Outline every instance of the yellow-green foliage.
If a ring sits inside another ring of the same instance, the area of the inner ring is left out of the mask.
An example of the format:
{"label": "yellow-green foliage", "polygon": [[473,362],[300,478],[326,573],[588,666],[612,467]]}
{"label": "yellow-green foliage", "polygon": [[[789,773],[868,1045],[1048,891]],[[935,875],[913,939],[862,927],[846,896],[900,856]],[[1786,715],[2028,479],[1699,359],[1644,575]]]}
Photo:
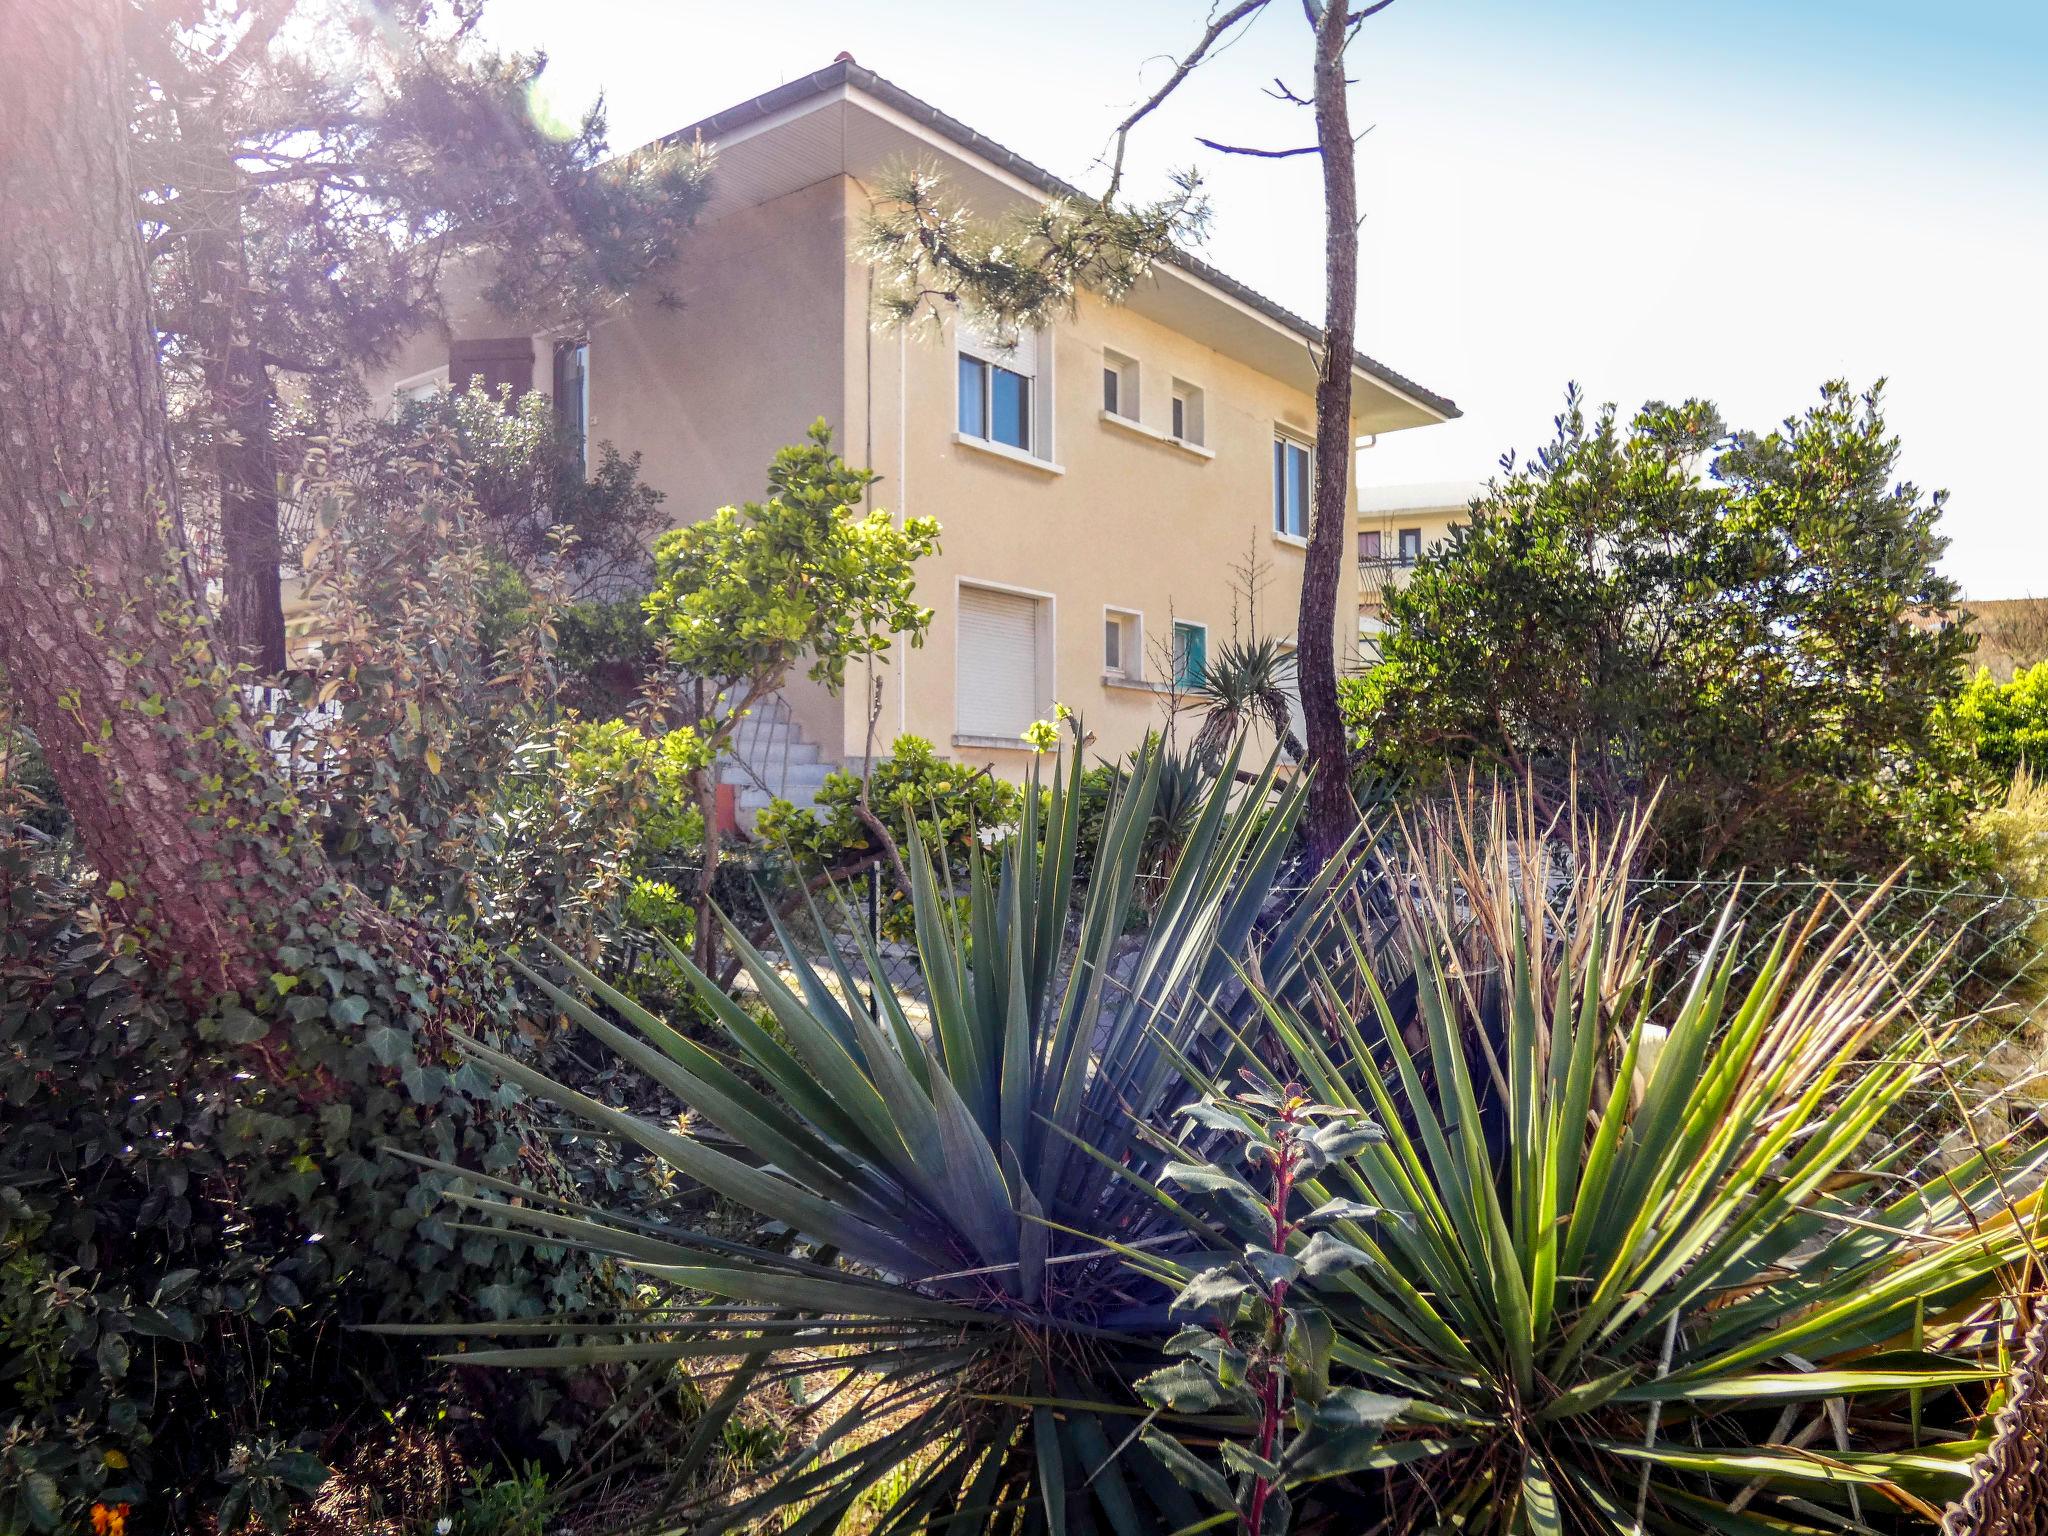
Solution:
{"label": "yellow-green foliage", "polygon": [[2048,763],[2048,661],[2018,672],[2009,682],[2000,683],[1986,670],[1979,670],[1954,707],[1955,719],[1976,742],[1978,754],[1985,763],[2003,773],[2014,773],[2027,763],[2038,768]]}
{"label": "yellow-green foliage", "polygon": [[2024,765],[2016,773],[2004,802],[1980,814],[1979,830],[1989,848],[1994,868],[2015,894],[2041,904],[2039,912],[2028,933],[2036,951],[2048,949],[2048,778],[2038,778]]}
{"label": "yellow-green foliage", "polygon": [[650,858],[698,846],[703,833],[702,817],[693,792],[693,775],[709,769],[712,754],[697,732],[687,727],[654,736],[626,720],[572,721],[562,732],[565,786],[573,796],[625,795],[635,818],[636,852]]}

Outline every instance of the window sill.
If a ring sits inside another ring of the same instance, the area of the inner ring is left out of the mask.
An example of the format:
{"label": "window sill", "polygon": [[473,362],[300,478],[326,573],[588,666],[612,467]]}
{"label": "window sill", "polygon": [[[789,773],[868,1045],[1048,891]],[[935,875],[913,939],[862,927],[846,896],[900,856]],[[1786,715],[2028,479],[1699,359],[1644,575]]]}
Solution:
{"label": "window sill", "polygon": [[1061,475],[1065,473],[1063,466],[1016,448],[988,439],[974,437],[957,431],[952,435],[955,443],[994,457],[1048,474]]}
{"label": "window sill", "polygon": [[1194,442],[1178,437],[1137,420],[1103,408],[1098,414],[1103,423],[1176,449],[1203,460],[1213,460],[1215,455],[1214,451]]}
{"label": "window sill", "polygon": [[1292,548],[1305,551],[1309,545],[1305,536],[1289,534],[1274,529],[1272,536],[1273,542]]}
{"label": "window sill", "polygon": [[1104,671],[1100,679],[1101,685],[1106,688],[1129,690],[1151,694],[1159,694],[1169,691],[1164,683],[1142,678],[1134,678],[1122,673]]}

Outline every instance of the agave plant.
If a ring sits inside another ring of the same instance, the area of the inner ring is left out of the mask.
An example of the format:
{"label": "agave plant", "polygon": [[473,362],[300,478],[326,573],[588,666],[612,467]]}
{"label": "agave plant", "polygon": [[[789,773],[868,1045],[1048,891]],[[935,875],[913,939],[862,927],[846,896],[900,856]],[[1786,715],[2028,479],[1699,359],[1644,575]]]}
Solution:
{"label": "agave plant", "polygon": [[[2003,1364],[2005,1284],[2030,1258],[2043,1150],[2005,1148],[1923,1181],[1904,1172],[1903,1145],[1880,1133],[1908,1093],[1935,1071],[1941,1037],[1908,1023],[1915,982],[1850,919],[1828,930],[1815,917],[1783,927],[1746,952],[1732,905],[1674,993],[1655,975],[1652,927],[1631,906],[1625,875],[1633,837],[1577,852],[1564,876],[1540,847],[1437,831],[1430,846],[1466,850],[1461,873],[1416,884],[1397,987],[1362,936],[1343,965],[1322,966],[1303,1007],[1263,991],[1267,1046],[1239,1050],[1232,1065],[1275,1102],[1309,1101],[1374,1121],[1385,1136],[1301,1182],[1303,1209],[1355,1201],[1355,1215],[1294,1232],[1289,1255],[1301,1269],[1311,1243],[1338,1242],[1364,1259],[1300,1278],[1293,1303],[1327,1317],[1339,1378],[1407,1401],[1363,1464],[1387,1468],[1372,1517],[1352,1526],[1393,1531],[1783,1533],[1927,1529],[1961,1487]],[[1260,1466],[1277,1487],[1302,1471],[1285,1459],[1258,1464],[1239,1415],[1182,1440],[1231,1448],[1224,1467]],[[1187,1165],[1215,1167],[1232,1148],[1209,1114],[1173,1150]],[[1132,1266],[1187,1295],[1203,1278],[1190,1260],[1131,1252]],[[1243,1515],[1214,1471],[1188,1477],[1228,1523]],[[1225,1078],[1186,1061],[1209,1106],[1224,1102]],[[1212,1218],[1152,1185],[1147,1191],[1205,1231]]]}
{"label": "agave plant", "polygon": [[[1342,897],[1347,876],[1335,865],[1282,918],[1265,909],[1302,803],[1269,763],[1248,790],[1234,786],[1238,754],[1198,808],[1142,938],[1123,936],[1164,766],[1157,749],[1141,753],[1109,814],[1079,903],[1074,892],[1080,765],[1025,802],[1024,824],[993,870],[976,861],[964,910],[917,851],[909,850],[917,949],[927,999],[899,994],[874,950],[812,963],[790,933],[776,931],[786,972],[726,926],[772,1028],[673,953],[725,1037],[719,1048],[701,1046],[563,955],[576,991],[545,984],[561,1010],[674,1093],[724,1144],[610,1109],[472,1041],[465,1049],[511,1082],[587,1116],[758,1219],[751,1238],[669,1229],[629,1212],[471,1196],[499,1224],[618,1256],[671,1293],[661,1309],[606,1325],[607,1341],[469,1351],[465,1362],[537,1365],[718,1361],[736,1387],[793,1377],[834,1381],[808,1437],[770,1471],[764,1490],[721,1516],[735,1524],[772,1505],[803,1509],[786,1531],[830,1531],[857,1498],[885,1505],[879,1529],[904,1532],[947,1517],[974,1531],[1029,1514],[1026,1529],[1172,1530],[1201,1517],[1201,1507],[1131,1432],[1145,1411],[1130,1384],[1160,1363],[1172,1292],[1124,1264],[1117,1251],[1192,1251],[1197,1240],[1119,1169],[1157,1169],[1165,1156],[1138,1138],[1187,1100],[1181,1061],[1213,1058],[1210,1011],[1196,1003],[1229,986],[1256,925],[1267,966],[1283,969],[1306,931]],[[483,1332],[541,1332],[540,1323]]]}

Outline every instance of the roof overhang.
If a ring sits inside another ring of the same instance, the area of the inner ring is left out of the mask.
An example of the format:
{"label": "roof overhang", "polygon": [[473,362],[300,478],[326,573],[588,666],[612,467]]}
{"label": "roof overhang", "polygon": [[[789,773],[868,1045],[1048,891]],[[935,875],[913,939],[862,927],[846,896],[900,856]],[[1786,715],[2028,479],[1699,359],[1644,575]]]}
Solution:
{"label": "roof overhang", "polygon": [[[704,218],[769,201],[841,174],[864,186],[892,165],[940,161],[959,199],[982,216],[994,216],[1022,203],[1085,194],[860,66],[845,59],[668,136],[669,143],[702,140],[718,155]],[[1125,301],[1130,309],[1271,377],[1313,393],[1320,329],[1190,255],[1165,260]],[[1353,426],[1360,433],[1384,432],[1443,421],[1460,415],[1457,406],[1360,353],[1355,364]]]}

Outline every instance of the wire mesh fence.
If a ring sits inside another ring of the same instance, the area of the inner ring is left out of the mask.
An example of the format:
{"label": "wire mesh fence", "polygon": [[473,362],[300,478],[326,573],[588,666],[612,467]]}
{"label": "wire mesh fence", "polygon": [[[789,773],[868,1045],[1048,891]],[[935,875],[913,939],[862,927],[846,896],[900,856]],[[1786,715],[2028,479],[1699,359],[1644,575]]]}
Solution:
{"label": "wire mesh fence", "polygon": [[[2002,1138],[2048,1107],[2048,902],[1968,885],[1826,883],[1807,879],[1640,879],[1631,881],[1631,900],[1662,983],[1660,1013],[1676,1013],[1699,960],[1719,932],[1736,956],[1736,983],[1741,986],[1787,928],[1816,918],[1821,934],[1855,924],[1859,943],[1887,954],[1901,988],[1914,987],[1914,1000],[1876,1050],[1935,1051],[1943,1069],[1919,1084],[1891,1127],[1898,1174],[1931,1174]],[[880,873],[825,889],[782,924],[789,943],[837,990],[840,964],[867,1006],[868,953],[914,1022],[927,998],[907,915]],[[781,940],[761,934],[762,953],[787,971],[790,959]],[[1146,891],[1165,877],[1142,877],[1132,923],[1142,926]],[[732,979],[736,993],[754,990],[743,970]],[[1283,887],[1274,894],[1282,903],[1307,887]]]}

